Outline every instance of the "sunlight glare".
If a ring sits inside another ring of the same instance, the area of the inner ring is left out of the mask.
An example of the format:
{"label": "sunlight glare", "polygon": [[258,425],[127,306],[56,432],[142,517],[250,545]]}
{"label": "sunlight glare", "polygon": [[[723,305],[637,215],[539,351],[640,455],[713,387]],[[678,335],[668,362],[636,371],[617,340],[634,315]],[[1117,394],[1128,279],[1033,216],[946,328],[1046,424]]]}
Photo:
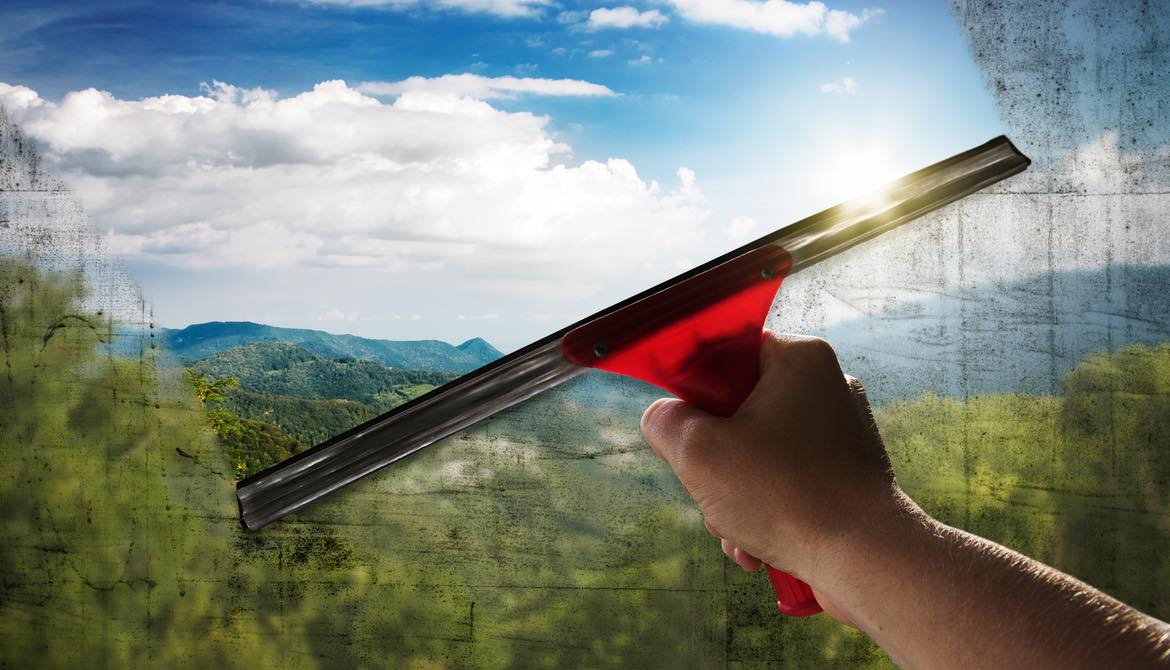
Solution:
{"label": "sunlight glare", "polygon": [[842,147],[831,154],[825,174],[828,181],[827,185],[837,201],[843,201],[867,194],[901,175],[887,152],[879,145],[868,146]]}

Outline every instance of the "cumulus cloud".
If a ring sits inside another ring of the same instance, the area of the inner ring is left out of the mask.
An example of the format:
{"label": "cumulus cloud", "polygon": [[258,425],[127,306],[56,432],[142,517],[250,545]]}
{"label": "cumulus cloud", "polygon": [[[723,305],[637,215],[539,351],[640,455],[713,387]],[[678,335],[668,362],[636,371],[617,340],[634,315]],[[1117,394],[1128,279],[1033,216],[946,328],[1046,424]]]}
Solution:
{"label": "cumulus cloud", "polygon": [[[680,258],[710,255],[712,231],[707,231],[703,194],[692,171],[681,168],[672,187],[641,177],[631,163],[620,158],[573,162],[571,149],[552,134],[547,117],[498,109],[458,88],[401,86],[391,102],[372,97],[340,81],[328,81],[287,99],[262,89],[244,89],[216,82],[196,96],[169,95],[129,101],[92,88],[47,101],[29,88],[0,84],[0,104],[41,145],[46,161],[72,185],[115,250],[134,259],[184,268],[362,268],[401,273],[412,280],[431,271],[511,296],[583,296],[599,290],[587,282],[566,282],[564,277],[633,277]],[[494,83],[513,91],[544,84],[504,84]],[[501,89],[477,89],[485,97]],[[339,317],[335,312],[325,312],[322,321]]]}
{"label": "cumulus cloud", "polygon": [[487,14],[507,18],[532,18],[539,17],[543,9],[552,4],[550,0],[307,0],[312,4],[325,6],[372,7],[394,10],[414,10],[419,9],[437,11],[455,11],[473,14]]}
{"label": "cumulus cloud", "polygon": [[851,32],[883,10],[871,9],[858,14],[842,10],[830,10],[824,3],[817,1],[803,3],[781,0],[667,0],[683,18],[698,23],[724,26],[784,37],[800,34],[812,36],[824,35],[841,42],[849,42]]}
{"label": "cumulus cloud", "polygon": [[852,78],[847,76],[837,81],[824,83],[820,85],[820,92],[825,93],[851,95],[855,93],[858,88],[858,83]]}
{"label": "cumulus cloud", "polygon": [[615,92],[603,85],[580,80],[506,76],[490,77],[466,73],[429,77],[416,76],[394,82],[364,82],[355,87],[358,92],[380,96],[396,96],[408,93],[421,94],[434,94],[438,96],[456,96],[485,100],[516,97],[522,95],[573,97],[615,97]]}
{"label": "cumulus cloud", "polygon": [[589,57],[594,58],[604,58],[608,57],[613,54],[613,51],[609,49],[599,49],[588,52]]}
{"label": "cumulus cloud", "polygon": [[586,26],[591,29],[600,29],[613,28],[617,29],[642,28],[657,28],[667,22],[668,18],[657,9],[642,11],[630,6],[623,6],[614,8],[599,8],[591,11]]}

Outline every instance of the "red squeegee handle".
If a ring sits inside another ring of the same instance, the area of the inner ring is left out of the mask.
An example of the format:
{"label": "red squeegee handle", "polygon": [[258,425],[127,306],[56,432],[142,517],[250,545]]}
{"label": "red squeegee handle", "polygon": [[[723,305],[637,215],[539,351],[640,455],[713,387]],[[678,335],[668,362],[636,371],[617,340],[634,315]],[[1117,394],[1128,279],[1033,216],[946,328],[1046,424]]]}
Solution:
{"label": "red squeegee handle", "polygon": [[[754,388],[759,378],[759,359],[764,322],[783,278],[792,266],[789,254],[779,246],[769,245],[751,251],[566,333],[561,343],[565,359],[579,365],[610,371],[647,381],[712,414],[730,418]],[[809,616],[823,611],[806,583],[766,565],[782,613],[794,616]]]}

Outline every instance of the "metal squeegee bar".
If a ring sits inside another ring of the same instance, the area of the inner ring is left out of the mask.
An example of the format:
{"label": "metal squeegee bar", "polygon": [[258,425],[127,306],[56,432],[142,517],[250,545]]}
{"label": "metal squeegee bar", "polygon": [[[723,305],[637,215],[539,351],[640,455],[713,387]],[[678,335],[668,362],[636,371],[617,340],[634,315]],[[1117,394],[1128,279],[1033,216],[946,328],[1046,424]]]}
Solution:
{"label": "metal squeegee bar", "polygon": [[253,531],[279,519],[344,486],[502,410],[572,378],[584,370],[563,360],[559,341],[569,330],[612,312],[764,245],[776,244],[785,248],[793,257],[793,273],[1025,169],[1030,161],[1003,136],[896,180],[878,192],[829,208],[759,239],[548,336],[247,479],[236,485],[242,525]]}

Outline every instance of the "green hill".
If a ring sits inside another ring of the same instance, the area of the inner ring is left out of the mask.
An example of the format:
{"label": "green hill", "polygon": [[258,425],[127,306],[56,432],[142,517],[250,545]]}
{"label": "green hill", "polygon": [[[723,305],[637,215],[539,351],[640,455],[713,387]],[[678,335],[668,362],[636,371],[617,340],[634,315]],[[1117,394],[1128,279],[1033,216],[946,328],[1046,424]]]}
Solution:
{"label": "green hill", "polygon": [[182,329],[160,329],[158,339],[163,347],[173,352],[186,362],[203,359],[230,349],[261,342],[293,344],[326,359],[350,358],[371,361],[390,367],[409,370],[426,370],[462,373],[473,370],[500,357],[502,353],[481,338],[473,338],[457,346],[437,340],[397,341],[372,339],[343,334],[339,335],[316,330],[284,328],[249,322],[211,322],[192,325]]}
{"label": "green hill", "polygon": [[214,379],[234,377],[240,381],[240,389],[258,394],[284,396],[313,400],[348,400],[379,407],[393,406],[453,379],[458,375],[447,372],[393,369],[372,361],[347,358],[329,360],[296,345],[283,343],[263,342],[230,349],[195,362],[191,367],[197,372]]}
{"label": "green hill", "polygon": [[304,446],[312,446],[377,416],[384,408],[376,408],[368,404],[344,399],[324,400],[314,400],[285,396],[265,395],[237,389],[229,394],[225,404],[228,409],[240,417],[264,422],[276,426],[293,437]]}
{"label": "green hill", "polygon": [[313,446],[455,378],[454,373],[392,369],[373,361],[348,358],[329,360],[296,345],[272,342],[260,342],[224,351],[192,364],[192,370],[211,379],[237,378],[240,386],[227,393],[225,407],[243,419],[264,422],[280,429],[305,446]]}
{"label": "green hill", "polygon": [[278,427],[265,422],[245,418],[240,423],[238,431],[230,435],[219,435],[230,464],[234,467],[235,477],[240,478],[256,473],[285,460],[305,449],[305,445]]}

